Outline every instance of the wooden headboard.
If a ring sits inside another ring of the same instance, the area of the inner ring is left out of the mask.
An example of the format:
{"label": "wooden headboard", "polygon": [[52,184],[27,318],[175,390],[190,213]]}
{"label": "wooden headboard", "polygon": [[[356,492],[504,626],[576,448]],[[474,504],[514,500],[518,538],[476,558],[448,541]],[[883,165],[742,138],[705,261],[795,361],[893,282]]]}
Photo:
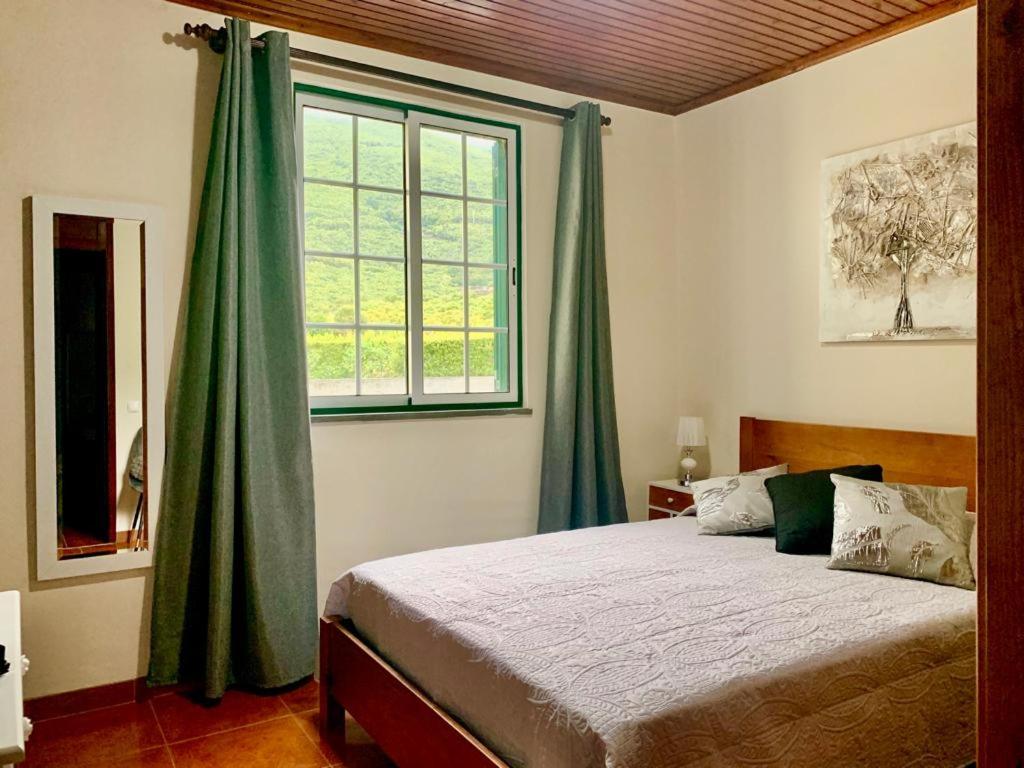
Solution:
{"label": "wooden headboard", "polygon": [[970,436],[811,424],[740,417],[740,472],[788,462],[792,473],[855,464],[881,464],[886,481],[939,486],[966,486],[968,490],[968,509],[976,511],[976,437]]}

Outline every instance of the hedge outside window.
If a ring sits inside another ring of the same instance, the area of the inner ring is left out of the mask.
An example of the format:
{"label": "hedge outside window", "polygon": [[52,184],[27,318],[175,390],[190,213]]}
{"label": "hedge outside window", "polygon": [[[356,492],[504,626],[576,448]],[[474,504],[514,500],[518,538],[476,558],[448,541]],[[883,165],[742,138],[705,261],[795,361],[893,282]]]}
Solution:
{"label": "hedge outside window", "polygon": [[518,127],[304,86],[296,86],[297,143],[301,173],[307,359],[311,408],[316,413],[518,406],[521,402],[519,303]]}

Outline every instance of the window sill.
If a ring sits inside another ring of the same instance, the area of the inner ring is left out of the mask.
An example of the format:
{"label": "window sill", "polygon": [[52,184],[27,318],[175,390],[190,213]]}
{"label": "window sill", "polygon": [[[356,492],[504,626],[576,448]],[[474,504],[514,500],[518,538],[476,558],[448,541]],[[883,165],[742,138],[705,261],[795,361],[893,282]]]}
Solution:
{"label": "window sill", "polygon": [[497,408],[464,409],[411,411],[348,413],[333,414],[329,413],[311,414],[311,423],[387,421],[400,421],[433,419],[518,416],[531,416],[533,412],[532,408],[523,407]]}

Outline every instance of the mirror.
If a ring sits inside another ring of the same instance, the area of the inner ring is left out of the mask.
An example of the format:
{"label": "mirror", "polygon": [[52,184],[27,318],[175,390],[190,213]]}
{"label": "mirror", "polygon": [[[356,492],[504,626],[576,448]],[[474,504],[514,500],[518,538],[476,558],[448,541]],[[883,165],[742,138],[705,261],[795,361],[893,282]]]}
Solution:
{"label": "mirror", "polygon": [[159,211],[146,206],[71,199],[33,197],[34,304],[36,395],[37,574],[41,580],[147,566],[151,563],[152,535],[159,492],[159,472],[163,459],[163,355],[155,263],[155,232],[161,225]]}

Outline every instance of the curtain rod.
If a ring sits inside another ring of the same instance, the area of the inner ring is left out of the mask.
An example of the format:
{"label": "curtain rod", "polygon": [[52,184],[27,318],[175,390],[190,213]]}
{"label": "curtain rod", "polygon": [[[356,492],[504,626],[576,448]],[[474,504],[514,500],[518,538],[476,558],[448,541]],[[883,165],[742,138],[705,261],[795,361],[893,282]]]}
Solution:
{"label": "curtain rod", "polygon": [[[353,71],[433,89],[445,91],[473,98],[490,101],[528,110],[570,119],[576,114],[573,109],[559,107],[411,74],[306,50],[290,47],[290,57],[295,59]],[[226,28],[216,29],[207,24],[193,25],[185,23],[183,34],[205,40],[216,53],[223,53],[226,45]],[[253,49],[262,49],[265,44],[261,39],[251,39]],[[601,125],[611,125],[611,118],[601,115]]]}

